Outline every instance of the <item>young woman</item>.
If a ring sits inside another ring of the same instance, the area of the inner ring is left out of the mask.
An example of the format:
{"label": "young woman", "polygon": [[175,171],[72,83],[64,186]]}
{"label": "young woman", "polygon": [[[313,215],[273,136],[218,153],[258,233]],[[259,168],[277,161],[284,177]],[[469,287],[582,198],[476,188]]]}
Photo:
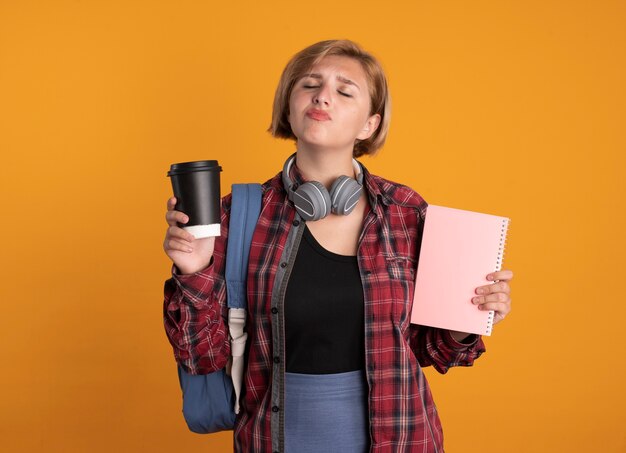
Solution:
{"label": "young woman", "polygon": [[[480,336],[409,324],[421,233],[427,203],[410,188],[373,175],[353,158],[376,152],[385,142],[390,116],[390,102],[385,76],[378,61],[351,41],[322,41],[297,53],[286,66],[275,94],[271,134],[295,140],[297,152],[286,160],[282,171],[264,184],[263,206],[251,246],[248,277],[248,345],[242,405],[234,433],[235,452],[443,452],[442,428],[422,367],[433,365],[442,374],[453,366],[470,366],[485,350]],[[168,226],[163,248],[173,261],[172,276],[165,284],[164,324],[177,361],[190,373],[202,375],[225,367],[229,356],[224,268],[230,201],[230,194],[222,202],[221,237],[198,239],[175,225],[189,220],[182,212],[174,211],[175,198],[168,200],[166,218]],[[495,322],[499,322],[510,312],[510,270],[488,275],[494,283],[476,289],[477,309],[496,311]]]}

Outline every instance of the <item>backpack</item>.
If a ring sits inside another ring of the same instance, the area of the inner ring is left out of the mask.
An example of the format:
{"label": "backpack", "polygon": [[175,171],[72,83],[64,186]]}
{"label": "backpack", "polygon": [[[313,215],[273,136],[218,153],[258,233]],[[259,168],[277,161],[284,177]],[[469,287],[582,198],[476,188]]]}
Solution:
{"label": "backpack", "polygon": [[178,375],[183,397],[183,415],[190,431],[201,434],[234,429],[236,416],[239,412],[239,401],[243,379],[244,355],[247,335],[244,331],[246,316],[247,301],[246,290],[248,258],[253,234],[261,210],[262,188],[260,184],[233,184],[227,249],[226,254],[226,278],[227,304],[229,308],[228,323],[231,346],[231,357],[226,368],[204,375],[190,375],[178,364]]}

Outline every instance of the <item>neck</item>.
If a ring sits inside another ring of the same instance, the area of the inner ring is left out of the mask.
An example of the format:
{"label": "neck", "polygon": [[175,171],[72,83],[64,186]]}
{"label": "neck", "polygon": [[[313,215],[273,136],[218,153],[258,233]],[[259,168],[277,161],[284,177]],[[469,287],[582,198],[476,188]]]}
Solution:
{"label": "neck", "polygon": [[295,163],[300,171],[304,179],[318,181],[324,185],[329,190],[333,183],[339,176],[344,175],[354,178],[356,177],[355,170],[352,161],[352,152],[336,152],[327,150],[327,149],[318,151],[298,148]]}

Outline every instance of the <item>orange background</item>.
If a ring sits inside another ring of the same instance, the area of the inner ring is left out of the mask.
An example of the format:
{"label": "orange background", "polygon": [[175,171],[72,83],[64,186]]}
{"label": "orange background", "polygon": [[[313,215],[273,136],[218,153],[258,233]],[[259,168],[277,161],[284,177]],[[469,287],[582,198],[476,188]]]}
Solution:
{"label": "orange background", "polygon": [[320,39],[348,37],[380,57],[389,76],[394,108],[389,141],[378,157],[362,159],[372,172],[412,186],[429,202],[512,217],[505,267],[514,270],[512,314],[486,340],[488,352],[470,369],[453,369],[445,377],[427,370],[442,419],[448,452],[625,452],[625,400],[623,264],[625,251],[625,153],[626,9],[624,2],[562,0],[409,2],[333,1],[299,2],[101,1],[4,1],[0,2],[0,143],[2,171],[2,289],[0,450],[8,452],[215,452],[230,451],[230,433],[202,437],[188,432],[181,415],[180,396],[172,353],[161,324],[162,286],[171,266],[163,251],[165,202],[172,190],[165,174],[171,163],[200,159],[220,159],[224,194],[233,182],[263,181],[277,173],[294,145],[272,139],[265,131],[270,121],[272,96],[283,66],[293,53]]}

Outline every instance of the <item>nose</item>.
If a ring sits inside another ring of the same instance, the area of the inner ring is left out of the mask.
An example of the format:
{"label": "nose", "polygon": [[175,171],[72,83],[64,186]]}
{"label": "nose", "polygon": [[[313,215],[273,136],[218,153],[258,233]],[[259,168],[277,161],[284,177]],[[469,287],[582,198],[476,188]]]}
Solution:
{"label": "nose", "polygon": [[313,99],[313,103],[316,104],[323,104],[328,105],[330,102],[331,98],[330,91],[326,85],[322,85],[319,89],[319,90],[314,93]]}

